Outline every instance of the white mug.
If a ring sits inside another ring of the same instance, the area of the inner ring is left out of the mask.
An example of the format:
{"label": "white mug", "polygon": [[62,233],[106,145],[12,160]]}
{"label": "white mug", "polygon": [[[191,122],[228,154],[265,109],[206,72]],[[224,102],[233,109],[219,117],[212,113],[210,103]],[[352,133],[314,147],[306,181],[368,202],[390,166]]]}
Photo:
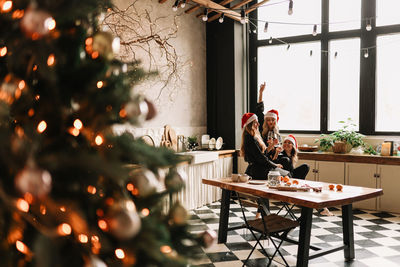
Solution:
{"label": "white mug", "polygon": [[243,174],[239,176],[239,180],[242,182],[247,182],[253,178],[251,177],[246,174]]}

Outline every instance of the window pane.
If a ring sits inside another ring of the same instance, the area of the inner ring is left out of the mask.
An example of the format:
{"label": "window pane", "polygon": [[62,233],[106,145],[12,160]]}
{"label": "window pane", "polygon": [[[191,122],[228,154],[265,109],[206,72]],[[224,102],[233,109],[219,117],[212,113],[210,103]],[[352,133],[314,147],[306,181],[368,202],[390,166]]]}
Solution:
{"label": "window pane", "polygon": [[[289,1],[272,0],[258,8],[258,39],[268,39],[271,37],[275,38],[301,35],[312,34],[313,30],[313,24],[320,24],[321,20],[321,0],[297,0],[293,1],[293,14],[288,16]],[[280,24],[278,22],[289,23],[305,23],[310,25],[302,25]],[[264,32],[265,21],[268,21],[268,29],[267,33]],[[320,33],[322,28],[318,25],[317,32]]]}
{"label": "window pane", "polygon": [[376,87],[376,112],[375,131],[400,131],[400,77],[399,73],[400,67],[400,52],[399,48],[400,38],[400,34],[390,35],[378,36],[377,41],[377,73],[376,80],[377,78]]}
{"label": "window pane", "polygon": [[361,0],[334,0],[329,2],[329,31],[338,31],[355,29],[359,29],[361,24]]}
{"label": "window pane", "polygon": [[400,17],[398,13],[399,13],[400,7],[400,1],[398,0],[377,0],[376,5],[376,12],[377,16],[376,21],[376,25],[379,26],[385,25],[400,24]]}
{"label": "window pane", "polygon": [[357,126],[355,130],[359,130],[359,90],[360,68],[360,38],[351,38],[353,39],[335,40],[329,42],[329,98],[328,121],[328,131],[335,131],[343,126],[338,121],[346,121],[349,117]]}
{"label": "window pane", "polygon": [[[266,87],[263,98],[266,111],[273,108],[279,110],[279,126],[281,130],[320,130],[320,61],[321,57],[320,42],[312,42],[308,43],[293,44],[288,51],[286,45],[282,45],[263,47],[258,48],[258,84],[266,81]],[[310,56],[310,50],[312,50],[312,56]]]}

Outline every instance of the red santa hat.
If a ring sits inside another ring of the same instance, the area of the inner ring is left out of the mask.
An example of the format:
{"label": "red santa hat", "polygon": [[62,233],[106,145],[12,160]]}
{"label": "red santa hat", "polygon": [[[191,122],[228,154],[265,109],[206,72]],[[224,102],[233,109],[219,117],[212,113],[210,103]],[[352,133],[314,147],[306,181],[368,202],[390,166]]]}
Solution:
{"label": "red santa hat", "polygon": [[298,148],[297,141],[295,137],[293,135],[289,134],[284,140],[284,141],[289,140],[293,145],[297,150]]}
{"label": "red santa hat", "polygon": [[252,113],[245,113],[242,117],[242,129],[244,128],[253,121],[256,120],[257,120],[257,118],[256,114]]}
{"label": "red santa hat", "polygon": [[278,123],[279,119],[279,115],[277,110],[272,109],[270,110],[265,114],[265,118],[269,117],[274,118]]}

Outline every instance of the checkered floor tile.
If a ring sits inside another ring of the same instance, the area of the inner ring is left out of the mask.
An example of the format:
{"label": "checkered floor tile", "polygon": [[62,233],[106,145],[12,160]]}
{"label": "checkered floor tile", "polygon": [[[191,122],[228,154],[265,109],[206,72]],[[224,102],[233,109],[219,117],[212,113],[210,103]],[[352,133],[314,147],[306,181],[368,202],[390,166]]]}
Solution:
{"label": "checkered floor tile", "polygon": [[[363,210],[353,210],[354,220],[355,260],[348,262],[344,261],[343,251],[330,254],[311,260],[308,266],[329,267],[374,267],[378,266],[385,267],[400,266],[400,214],[393,214],[389,213]],[[228,232],[227,244],[214,244],[211,248],[204,249],[204,254],[200,259],[193,262],[193,266],[204,267],[231,267],[242,266],[244,261],[250,252],[255,242],[249,230],[241,229]],[[315,211],[313,217],[311,243],[320,247],[330,247],[342,244],[341,210],[336,208],[329,208],[335,216],[322,216]],[[201,208],[191,211],[190,230],[194,233],[201,233],[208,229],[217,231],[220,211],[220,202],[216,202]],[[290,266],[296,266],[297,245],[284,242],[280,250]],[[229,217],[229,227],[238,226],[244,223],[240,206],[232,200]],[[257,246],[257,250],[253,253],[246,266],[252,267],[268,265],[268,260],[263,254],[261,249]],[[270,266],[284,267],[282,259],[276,256]],[[262,241],[268,253],[273,250],[272,242]],[[246,216],[255,217],[256,208],[247,208]],[[278,202],[271,204],[271,212],[276,212],[280,206]],[[298,227],[290,233],[291,237],[297,238],[299,233]],[[300,209],[296,207],[293,212],[300,217]]]}

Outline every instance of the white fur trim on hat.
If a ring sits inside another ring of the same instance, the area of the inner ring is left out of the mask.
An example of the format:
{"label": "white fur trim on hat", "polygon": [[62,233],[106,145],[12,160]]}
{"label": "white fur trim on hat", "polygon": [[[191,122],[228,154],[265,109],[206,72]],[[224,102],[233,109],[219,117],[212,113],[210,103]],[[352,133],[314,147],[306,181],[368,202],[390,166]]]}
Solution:
{"label": "white fur trim on hat", "polygon": [[295,138],[291,135],[287,135],[289,136],[285,137],[284,141],[289,140],[297,150],[297,142]]}
{"label": "white fur trim on hat", "polygon": [[271,112],[267,112],[265,115],[265,117],[271,117],[275,119],[276,121],[278,117],[276,113]]}
{"label": "white fur trim on hat", "polygon": [[255,120],[259,120],[257,118],[257,115],[254,114],[250,117],[249,117],[243,126],[243,128],[244,130],[246,126],[250,123]]}

